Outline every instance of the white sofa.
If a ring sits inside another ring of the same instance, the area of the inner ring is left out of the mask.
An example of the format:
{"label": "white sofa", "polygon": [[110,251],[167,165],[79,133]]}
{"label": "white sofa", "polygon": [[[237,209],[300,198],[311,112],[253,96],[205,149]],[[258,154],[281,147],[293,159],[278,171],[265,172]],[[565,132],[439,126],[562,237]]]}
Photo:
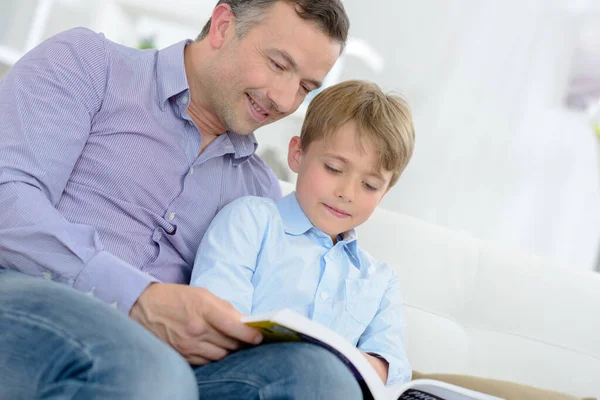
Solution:
{"label": "white sofa", "polygon": [[[600,274],[556,266],[541,258],[476,239],[464,234],[379,208],[367,223],[358,228],[359,244],[374,256],[393,266],[400,273],[407,325],[407,352],[413,368],[419,372],[463,374],[510,381],[561,392],[580,397],[600,397]],[[282,182],[283,193],[289,193],[294,186]]]}

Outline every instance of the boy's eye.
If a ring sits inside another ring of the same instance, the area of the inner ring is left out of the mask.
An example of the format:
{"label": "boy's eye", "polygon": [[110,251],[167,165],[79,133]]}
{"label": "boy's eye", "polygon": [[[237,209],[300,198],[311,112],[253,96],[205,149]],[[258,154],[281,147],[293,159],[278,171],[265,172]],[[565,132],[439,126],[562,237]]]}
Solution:
{"label": "boy's eye", "polygon": [[377,191],[378,189],[378,188],[371,185],[365,182],[363,184],[366,189],[370,191]]}
{"label": "boy's eye", "polygon": [[330,166],[326,164],[325,165],[326,171],[327,169],[330,173],[337,174],[341,173],[341,171]]}

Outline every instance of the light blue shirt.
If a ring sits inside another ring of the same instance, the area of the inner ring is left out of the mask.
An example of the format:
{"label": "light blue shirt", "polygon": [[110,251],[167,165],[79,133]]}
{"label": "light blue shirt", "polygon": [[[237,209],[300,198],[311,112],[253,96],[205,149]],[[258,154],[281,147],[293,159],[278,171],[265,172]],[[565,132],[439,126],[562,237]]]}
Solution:
{"label": "light blue shirt", "polygon": [[243,314],[252,315],[287,308],[291,309],[339,333],[364,352],[376,353],[389,362],[388,384],[410,380],[411,370],[405,351],[403,310],[397,274],[387,264],[377,261],[357,246],[357,238],[354,230],[345,233],[335,245],[329,236],[313,226],[302,210],[293,192],[276,203],[270,199],[248,196],[235,200],[220,211],[210,225],[199,247],[192,273],[191,285],[205,288],[231,303]]}
{"label": "light blue shirt", "polygon": [[150,282],[188,283],[196,251],[207,227],[217,212],[232,200],[247,195],[281,198],[280,186],[273,173],[255,154],[257,144],[254,135],[240,135],[230,132],[220,135],[200,154],[201,134],[188,113],[190,94],[184,63],[184,49],[189,41],[183,41],[162,50],[140,50],[121,46],[90,30],[77,28],[59,34],[43,42],[17,62],[0,83],[0,268],[11,268],[26,274],[66,284],[115,306],[125,315]]}

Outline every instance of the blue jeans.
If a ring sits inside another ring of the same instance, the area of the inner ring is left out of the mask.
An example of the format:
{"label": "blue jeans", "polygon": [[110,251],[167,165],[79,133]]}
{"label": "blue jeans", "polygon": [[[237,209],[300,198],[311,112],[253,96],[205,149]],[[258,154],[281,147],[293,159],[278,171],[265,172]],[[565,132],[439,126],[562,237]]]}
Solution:
{"label": "blue jeans", "polygon": [[283,399],[287,398],[312,399],[360,399],[361,395],[359,387],[347,368],[325,350],[303,343],[272,345],[266,345],[234,353],[221,361],[192,369],[181,356],[141,326],[100,301],[60,284],[0,268],[0,400],[41,399],[179,399],[217,398],[221,400],[234,399]]}
{"label": "blue jeans", "polygon": [[195,368],[201,398],[215,398],[220,400],[239,399],[288,399],[333,400],[338,399],[342,400],[363,399],[360,387],[348,368],[328,351],[308,343],[281,343],[279,344],[267,344],[233,353],[220,361]]}

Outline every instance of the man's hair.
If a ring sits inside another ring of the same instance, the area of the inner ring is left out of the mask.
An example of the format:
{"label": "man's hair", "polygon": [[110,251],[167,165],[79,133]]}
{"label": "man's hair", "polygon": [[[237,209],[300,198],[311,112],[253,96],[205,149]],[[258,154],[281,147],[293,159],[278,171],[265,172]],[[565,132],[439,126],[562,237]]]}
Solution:
{"label": "man's hair", "polygon": [[413,153],[415,137],[411,113],[407,102],[397,95],[383,93],[379,86],[373,83],[359,80],[349,80],[330,87],[324,90],[313,99],[309,105],[301,132],[301,148],[305,152],[313,142],[322,139],[328,139],[334,136],[340,127],[346,123],[352,121],[356,123],[359,147],[367,143],[373,146],[378,157],[376,168],[393,172],[389,187],[395,184],[408,163]]}
{"label": "man's hair", "polygon": [[[236,21],[236,38],[241,38],[264,19],[266,13],[273,4],[280,1],[293,5],[299,17],[306,20],[315,22],[322,32],[332,39],[340,43],[342,51],[347,39],[349,27],[349,19],[343,6],[341,0],[224,0],[220,0],[216,5],[227,4],[230,6]],[[208,35],[211,25],[211,19],[209,19],[198,36],[196,40],[201,40]]]}

